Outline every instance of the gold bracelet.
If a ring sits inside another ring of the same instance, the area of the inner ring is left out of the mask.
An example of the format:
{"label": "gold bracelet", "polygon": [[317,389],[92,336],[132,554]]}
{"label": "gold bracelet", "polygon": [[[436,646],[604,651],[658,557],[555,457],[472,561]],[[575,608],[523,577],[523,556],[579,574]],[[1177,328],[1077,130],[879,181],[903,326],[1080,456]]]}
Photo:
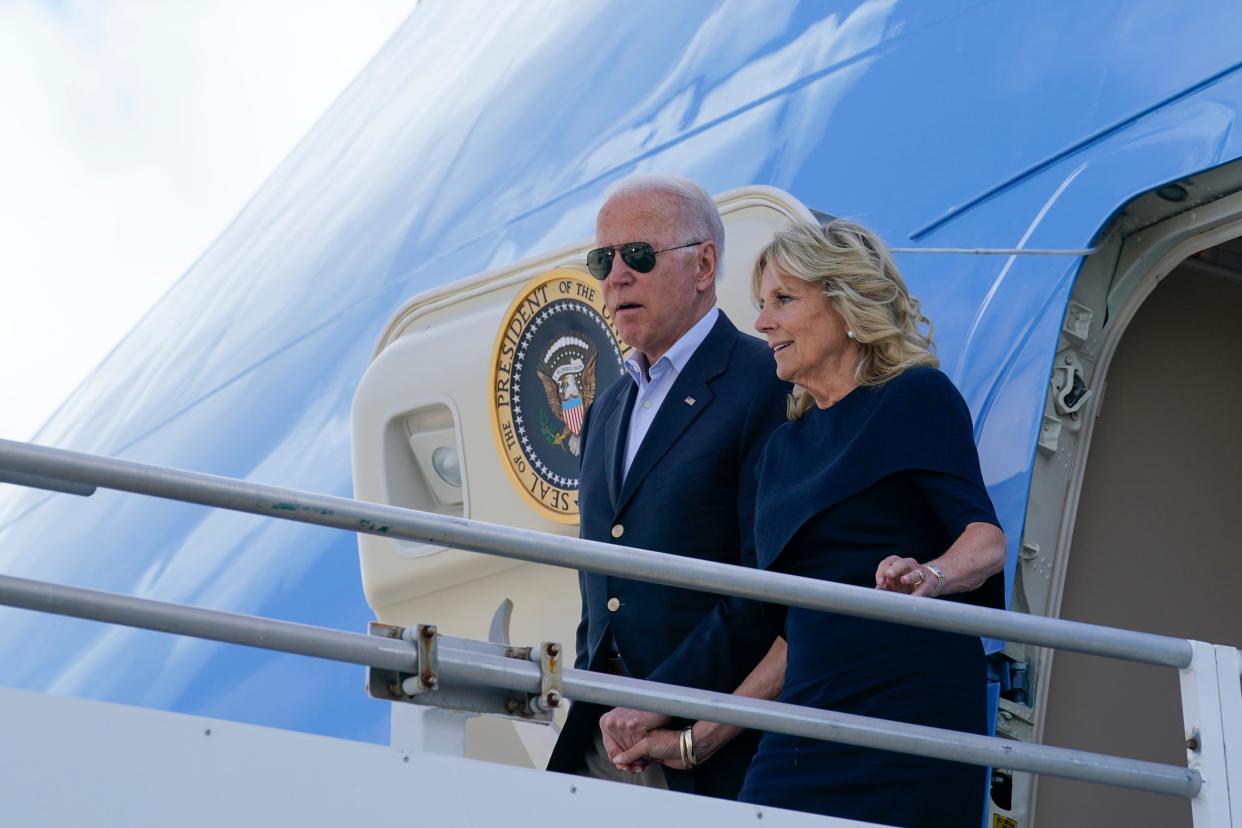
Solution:
{"label": "gold bracelet", "polygon": [[688,770],[696,768],[699,763],[695,754],[693,738],[692,725],[682,731],[679,738],[683,766]]}

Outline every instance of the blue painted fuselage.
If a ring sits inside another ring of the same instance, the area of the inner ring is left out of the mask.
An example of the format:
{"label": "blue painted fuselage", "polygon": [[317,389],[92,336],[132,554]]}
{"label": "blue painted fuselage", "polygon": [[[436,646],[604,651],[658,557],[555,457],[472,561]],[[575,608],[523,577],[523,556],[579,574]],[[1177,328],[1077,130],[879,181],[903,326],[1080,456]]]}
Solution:
{"label": "blue painted fuselage", "polygon": [[[1087,248],[1117,209],[1138,193],[1242,157],[1242,137],[1232,128],[1242,103],[1235,3],[1113,0],[1019,4],[975,0],[834,2],[630,2],[557,5],[426,3],[417,10],[220,237],[48,422],[36,439],[43,444],[341,495],[351,494],[348,424],[351,398],[383,325],[402,301],[418,292],[590,236],[601,194],[609,183],[636,170],[687,175],[714,193],[753,183],[782,187],[810,207],[862,221],[897,246]],[[0,491],[0,572],[358,631],[373,617],[362,596],[354,535],[105,491],[86,499],[7,487]],[[355,667],[17,611],[0,610],[0,683],[361,739],[386,741],[388,706],[363,698]],[[902,256],[899,263],[935,325],[942,365],[962,390],[976,419],[985,477],[1013,546],[1021,535],[1036,439],[1058,333],[1079,257]]]}

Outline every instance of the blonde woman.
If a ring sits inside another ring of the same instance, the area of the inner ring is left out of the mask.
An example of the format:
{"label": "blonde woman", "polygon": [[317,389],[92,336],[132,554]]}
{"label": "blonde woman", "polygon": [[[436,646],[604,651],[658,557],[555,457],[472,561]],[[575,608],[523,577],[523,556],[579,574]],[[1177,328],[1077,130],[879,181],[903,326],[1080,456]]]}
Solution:
{"label": "blonde woman", "polygon": [[[837,220],[824,227],[801,225],[784,230],[761,253],[752,274],[754,296],[762,309],[755,326],[769,340],[778,377],[795,384],[786,422],[774,432],[757,465],[756,546],[760,568],[998,608],[1003,606],[1004,538],[981,478],[968,409],[932,354],[931,329],[880,240],[859,225]],[[985,667],[979,638],[792,608],[778,621],[784,635],[736,690],[737,694],[976,733],[985,733]],[[984,771],[972,766],[769,733],[763,736],[739,798],[750,802],[901,826],[975,826],[981,823],[985,789]],[[634,772],[653,762],[676,768],[702,766],[742,731],[735,727],[700,720],[680,731],[659,728],[633,734],[633,746],[614,758],[618,766]]]}
{"label": "blonde woman", "polygon": [[[762,251],[753,271],[753,286],[761,311],[755,326],[772,348],[778,377],[796,384],[788,408],[789,421],[774,433],[760,461],[756,525],[758,563],[764,569],[1003,608],[1004,539],[982,480],[967,406],[932,354],[931,328],[880,240],[859,225],[837,220],[824,227],[800,224],[783,231]],[[986,733],[985,663],[979,638],[790,607],[783,620],[787,657],[781,701],[975,733]],[[750,766],[741,800],[900,826],[974,826],[981,823],[985,789],[984,770],[974,766],[768,733]]]}

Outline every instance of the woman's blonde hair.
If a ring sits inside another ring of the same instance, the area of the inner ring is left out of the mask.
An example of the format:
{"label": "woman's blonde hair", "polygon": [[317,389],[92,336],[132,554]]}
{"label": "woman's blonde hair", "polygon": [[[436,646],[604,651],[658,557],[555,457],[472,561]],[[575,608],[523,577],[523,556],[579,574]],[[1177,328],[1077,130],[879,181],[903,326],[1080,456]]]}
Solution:
{"label": "woman's blonde hair", "polygon": [[[938,367],[939,360],[933,353],[933,323],[922,313],[918,300],[911,295],[885,244],[874,234],[858,224],[834,218],[822,226],[803,222],[778,231],[772,241],[760,252],[752,272],[752,296],[758,301],[763,270],[770,265],[781,278],[795,278],[817,285],[844,322],[862,352],[855,375],[859,385],[880,385],[912,366]],[[790,420],[799,419],[814,402],[809,392],[796,384],[786,409]]]}

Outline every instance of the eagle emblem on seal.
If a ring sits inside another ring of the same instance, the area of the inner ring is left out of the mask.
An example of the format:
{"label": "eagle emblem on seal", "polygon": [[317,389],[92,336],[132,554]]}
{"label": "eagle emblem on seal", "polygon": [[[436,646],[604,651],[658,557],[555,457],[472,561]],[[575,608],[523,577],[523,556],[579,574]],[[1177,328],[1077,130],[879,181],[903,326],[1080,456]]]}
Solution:
{"label": "eagle emblem on seal", "polygon": [[580,437],[586,408],[592,403],[596,392],[596,350],[583,334],[572,331],[557,339],[547,350],[536,372],[544,390],[549,409],[556,423],[541,418],[541,430],[546,440],[576,456],[581,452]]}

